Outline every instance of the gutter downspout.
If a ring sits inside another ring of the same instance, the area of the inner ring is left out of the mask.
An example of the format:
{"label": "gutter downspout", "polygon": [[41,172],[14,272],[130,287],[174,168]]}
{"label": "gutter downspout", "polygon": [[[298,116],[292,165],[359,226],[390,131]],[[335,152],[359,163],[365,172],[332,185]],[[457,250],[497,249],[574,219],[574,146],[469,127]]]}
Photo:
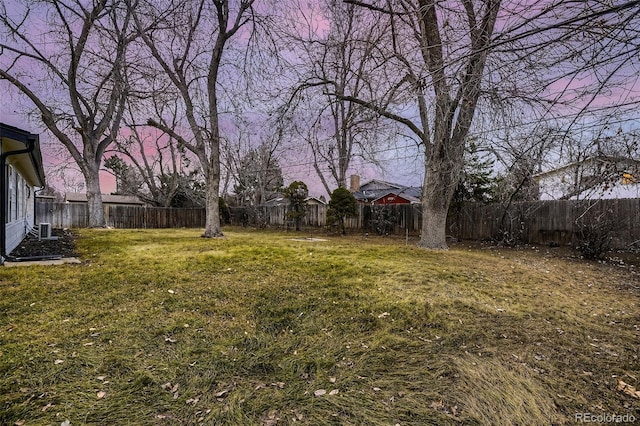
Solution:
{"label": "gutter downspout", "polygon": [[38,228],[37,213],[37,198],[36,196],[38,192],[44,191],[45,187],[41,187],[40,189],[36,190],[34,188],[33,192],[34,200],[33,199],[34,211],[33,209],[34,215],[34,227]]}
{"label": "gutter downspout", "polygon": [[0,263],[4,263],[5,258],[7,257],[6,248],[6,216],[7,198],[8,196],[6,188],[7,181],[6,180],[6,159],[10,156],[22,154],[28,154],[34,151],[35,147],[35,140],[31,139],[27,139],[27,148],[15,151],[3,152],[0,156],[0,202],[3,204],[0,207]]}

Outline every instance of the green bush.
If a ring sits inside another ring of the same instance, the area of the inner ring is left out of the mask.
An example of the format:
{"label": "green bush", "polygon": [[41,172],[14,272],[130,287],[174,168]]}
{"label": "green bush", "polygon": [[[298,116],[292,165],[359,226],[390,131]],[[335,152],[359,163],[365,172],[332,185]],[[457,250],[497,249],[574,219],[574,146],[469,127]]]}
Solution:
{"label": "green bush", "polygon": [[342,234],[346,235],[345,222],[346,217],[354,216],[357,215],[357,203],[355,198],[351,192],[345,188],[341,187],[333,191],[329,203],[329,208],[327,212],[327,219],[329,224],[337,224]]}

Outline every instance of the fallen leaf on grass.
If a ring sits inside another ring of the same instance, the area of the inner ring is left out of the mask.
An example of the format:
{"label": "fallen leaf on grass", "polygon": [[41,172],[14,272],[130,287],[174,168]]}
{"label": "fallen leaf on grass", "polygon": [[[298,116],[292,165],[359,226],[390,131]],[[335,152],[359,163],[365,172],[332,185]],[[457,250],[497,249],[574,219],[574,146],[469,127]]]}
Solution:
{"label": "fallen leaf on grass", "polygon": [[390,315],[390,313],[386,312],[384,312],[380,314],[379,313],[378,318],[384,318]]}
{"label": "fallen leaf on grass", "polygon": [[271,386],[276,387],[282,389],[285,387],[285,383],[283,382],[275,382],[271,383]]}
{"label": "fallen leaf on grass", "polygon": [[277,411],[273,410],[272,409],[269,413],[264,415],[260,418],[262,425],[267,426],[272,426],[277,425],[280,420],[280,418],[278,415]]}
{"label": "fallen leaf on grass", "polygon": [[330,391],[329,394],[330,395],[335,395],[339,393],[339,390],[338,389],[334,389]]}
{"label": "fallen leaf on grass", "polygon": [[54,362],[55,365],[58,365],[64,363],[64,360],[60,359],[56,359]]}
{"label": "fallen leaf on grass", "polygon": [[46,411],[53,406],[51,405],[53,404],[49,403],[48,404],[44,406],[41,410],[42,412],[46,412]]}
{"label": "fallen leaf on grass", "polygon": [[198,403],[199,402],[199,398],[193,398],[186,400],[186,404],[189,405],[194,405]]}
{"label": "fallen leaf on grass", "polygon": [[314,392],[314,396],[318,397],[321,396],[325,395],[328,392],[324,389],[319,389],[315,391]]}
{"label": "fallen leaf on grass", "polygon": [[432,409],[437,410],[442,410],[440,409],[444,408],[444,403],[441,399],[440,401],[436,401],[432,402],[431,407]]}
{"label": "fallen leaf on grass", "polygon": [[98,399],[102,399],[106,396],[106,392],[102,391],[98,391],[100,392],[97,392],[97,397]]}
{"label": "fallen leaf on grass", "polygon": [[168,391],[172,394],[173,394],[174,399],[178,399],[178,394],[177,392],[179,388],[179,384],[177,384],[173,385],[169,382],[166,383],[161,385],[161,389]]}
{"label": "fallen leaf on grass", "polygon": [[636,390],[636,388],[635,387],[630,385],[619,379],[618,378],[618,383],[617,390],[621,391],[626,394],[638,399],[640,399],[640,391]]}
{"label": "fallen leaf on grass", "polygon": [[217,398],[224,398],[229,392],[229,390],[224,390],[220,391],[213,395]]}
{"label": "fallen leaf on grass", "polygon": [[25,421],[23,420],[19,420],[14,423],[14,426],[23,426],[25,425]]}

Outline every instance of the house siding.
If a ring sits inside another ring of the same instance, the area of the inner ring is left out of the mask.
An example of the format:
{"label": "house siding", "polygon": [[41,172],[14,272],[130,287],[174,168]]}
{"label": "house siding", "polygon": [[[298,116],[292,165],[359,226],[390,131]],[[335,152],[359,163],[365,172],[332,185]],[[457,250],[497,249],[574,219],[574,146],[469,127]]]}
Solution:
{"label": "house siding", "polygon": [[35,224],[34,198],[34,188],[29,185],[13,166],[7,166],[8,177],[7,198],[7,211],[5,228],[6,232],[6,252],[9,253],[20,244],[29,230],[33,228]]}
{"label": "house siding", "polygon": [[637,178],[640,167],[640,161],[626,158],[594,157],[582,161],[569,164],[556,169],[541,173],[533,177],[538,185],[540,200],[558,200],[562,199],[579,200],[614,199],[640,198],[640,184]]}
{"label": "house siding", "polygon": [[26,221],[15,221],[6,225],[6,248],[8,254],[19,245],[26,235]]}
{"label": "house siding", "polygon": [[[568,198],[573,200],[588,199],[611,199],[640,198],[640,183],[626,182],[622,176],[620,179],[607,185],[599,185],[593,188],[587,189]],[[568,172],[567,173],[547,176],[539,179],[540,200],[557,200],[565,198],[575,187],[575,177]]]}

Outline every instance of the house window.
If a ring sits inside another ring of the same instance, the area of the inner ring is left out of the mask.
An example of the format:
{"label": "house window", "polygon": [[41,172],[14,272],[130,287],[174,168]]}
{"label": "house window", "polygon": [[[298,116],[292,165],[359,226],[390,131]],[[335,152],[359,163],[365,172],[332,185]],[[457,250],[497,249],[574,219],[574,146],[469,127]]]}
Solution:
{"label": "house window", "polygon": [[17,206],[17,214],[16,219],[20,219],[24,217],[25,200],[24,193],[25,195],[24,186],[25,182],[23,178],[18,175],[17,178],[16,192]]}
{"label": "house window", "polygon": [[5,223],[8,223],[10,218],[9,217],[10,207],[9,209],[10,203],[10,193],[9,188],[10,182],[9,184],[11,173],[11,166],[6,166],[3,171],[5,175],[6,188],[2,188],[7,190],[6,196],[5,196],[3,201],[5,214]]}
{"label": "house window", "polygon": [[14,168],[9,164],[7,171],[8,177],[7,200],[8,205],[7,212],[7,217],[6,219],[7,223],[12,222],[17,216],[17,204],[16,206],[17,197],[16,190],[17,192],[16,178],[16,174]]}
{"label": "house window", "polygon": [[19,188],[18,179],[19,177],[16,170],[14,168],[12,173],[13,181],[13,187],[11,192],[12,202],[11,217],[12,215],[11,221],[14,221],[18,219],[18,207],[19,201],[18,194]]}

